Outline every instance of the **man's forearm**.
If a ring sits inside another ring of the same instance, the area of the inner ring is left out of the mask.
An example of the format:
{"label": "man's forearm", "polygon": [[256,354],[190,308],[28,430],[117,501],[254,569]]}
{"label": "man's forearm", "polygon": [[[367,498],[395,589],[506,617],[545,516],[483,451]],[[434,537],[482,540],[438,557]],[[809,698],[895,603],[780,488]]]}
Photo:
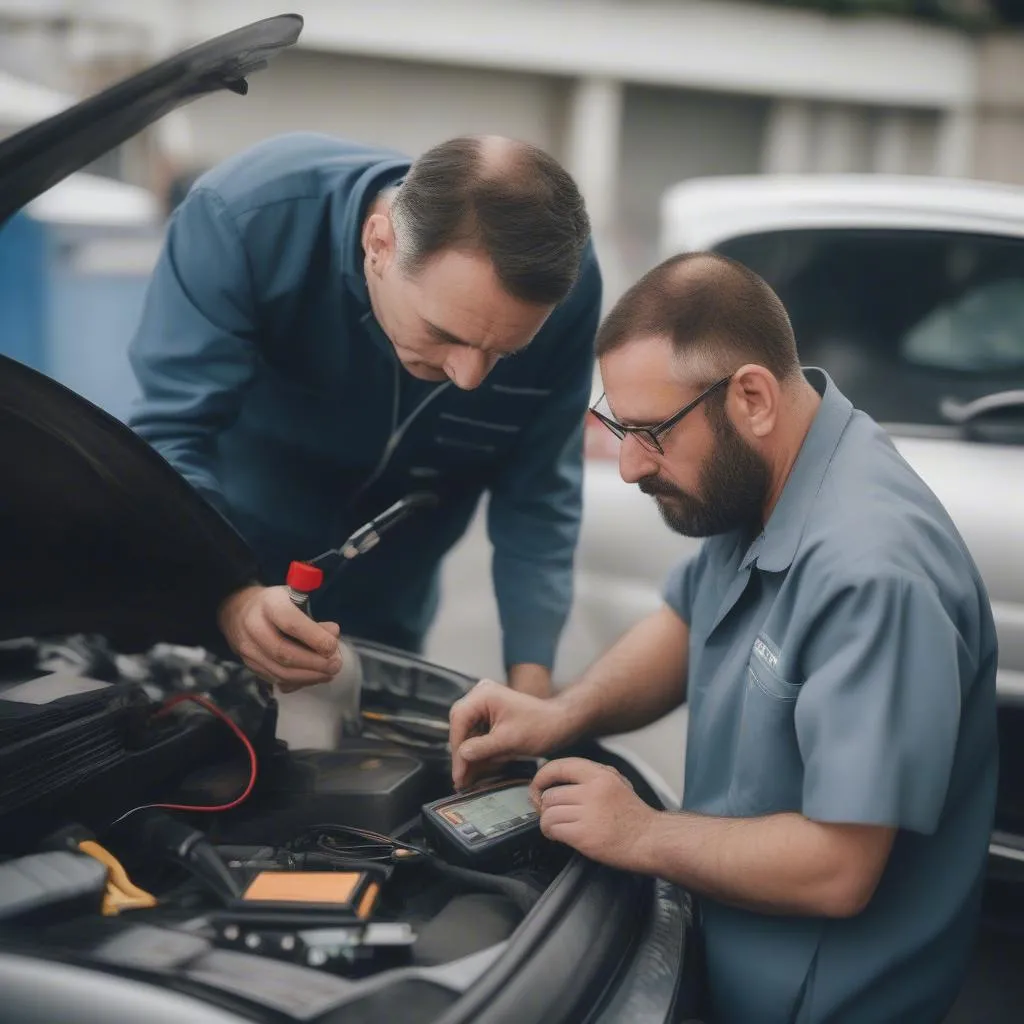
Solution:
{"label": "man's forearm", "polygon": [[565,717],[568,731],[573,739],[629,732],[659,719],[685,700],[689,634],[688,626],[670,609],[662,608],[636,625],[583,674],[581,679],[561,693],[553,702]]}
{"label": "man's forearm", "polygon": [[544,665],[532,663],[519,663],[509,667],[508,674],[508,684],[512,689],[535,696],[547,698],[551,695],[551,671]]}
{"label": "man's forearm", "polygon": [[860,913],[872,895],[890,851],[894,830],[870,826],[823,824],[792,812],[759,818],[719,818],[688,813],[652,812],[649,827],[636,839],[631,867],[635,870],[670,880],[719,901],[762,913],[842,917]]}

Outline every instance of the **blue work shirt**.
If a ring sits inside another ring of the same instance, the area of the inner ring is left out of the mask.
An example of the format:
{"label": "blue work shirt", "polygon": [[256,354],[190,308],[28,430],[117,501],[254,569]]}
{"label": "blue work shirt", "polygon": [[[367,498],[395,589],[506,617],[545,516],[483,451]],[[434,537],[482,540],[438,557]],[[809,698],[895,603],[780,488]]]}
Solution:
{"label": "blue work shirt", "polygon": [[409,492],[427,490],[440,494],[441,504],[403,521],[375,549],[346,565],[312,600],[315,616],[340,622],[343,632],[417,651],[435,610],[439,562],[468,527],[483,491],[490,491],[489,532],[494,549],[493,578],[503,628],[505,662],[551,665],[572,597],[572,566],[581,510],[582,426],[593,379],[593,343],[600,311],[601,278],[590,246],[575,286],[524,351],[500,362],[474,392],[418,380],[404,370],[372,314],[364,275],[361,231],[369,205],[384,188],[396,184],[411,166],[408,157],[320,135],[294,134],[265,141],[201,176],[173,215],[129,355],[143,393],[130,424],[241,531],[260,559],[264,583],[282,583],[289,563],[340,545],[351,532]]}
{"label": "blue work shirt", "polygon": [[902,458],[880,427],[851,405],[822,371],[806,371],[823,399],[781,496],[762,534],[752,541],[733,534],[710,538],[667,582],[666,601],[690,626],[689,711],[684,807],[694,812],[740,819],[795,811],[814,821],[888,826],[899,829],[880,884],[865,910],[850,919],[762,915],[701,898],[711,996],[721,1024],[908,1024],[941,1022],[963,979],[974,937],[997,791],[996,635],[987,592],[964,543],[938,500]]}

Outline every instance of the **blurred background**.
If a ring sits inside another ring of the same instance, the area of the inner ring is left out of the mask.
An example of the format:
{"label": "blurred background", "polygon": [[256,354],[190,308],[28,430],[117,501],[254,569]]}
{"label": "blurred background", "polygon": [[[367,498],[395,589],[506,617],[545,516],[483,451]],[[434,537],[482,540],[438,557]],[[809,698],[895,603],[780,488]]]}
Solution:
{"label": "blurred background", "polygon": [[[706,0],[309,0],[296,6],[307,22],[299,44],[253,81],[248,98],[223,93],[174,114],[49,194],[5,233],[0,252],[0,296],[8,323],[5,345],[120,416],[131,402],[133,383],[120,356],[134,319],[165,215],[197,173],[263,137],[296,129],[316,130],[378,143],[414,155],[441,139],[465,132],[493,132],[525,138],[548,149],[569,167],[587,196],[610,300],[658,258],[659,208],[667,187],[691,177],[743,174],[869,172],[966,177],[1024,184],[1024,12],[1018,0],[777,0],[752,3]],[[177,50],[288,6],[256,0],[0,0],[0,135],[7,134]]]}
{"label": "blurred background", "polygon": [[[435,142],[465,132],[499,133],[531,140],[560,158],[579,181],[589,206],[609,302],[665,253],[667,194],[673,186],[699,178],[858,174],[1024,184],[1024,3],[1016,0],[449,0],[307,0],[295,6],[306,22],[299,44],[252,81],[248,97],[224,93],[180,110],[35,201],[0,234],[0,303],[5,351],[57,378],[118,417],[126,417],[136,387],[124,356],[169,212],[201,171],[264,137],[294,130],[315,130],[377,143],[415,155]],[[289,8],[276,0],[0,0],[0,136],[9,134],[179,49]],[[621,546],[622,525],[585,527],[576,604],[558,674],[568,679],[658,600],[659,577],[685,548]],[[482,518],[446,566],[446,602],[429,654],[474,674],[502,674],[486,538]],[[601,490],[590,506],[667,537],[650,502]],[[630,575],[601,562],[605,552],[621,547],[638,584],[620,587],[614,616],[608,612],[608,579]],[[884,277],[889,266],[861,253],[857,260]],[[888,249],[894,271],[918,259]],[[593,458],[615,456],[592,446]]]}

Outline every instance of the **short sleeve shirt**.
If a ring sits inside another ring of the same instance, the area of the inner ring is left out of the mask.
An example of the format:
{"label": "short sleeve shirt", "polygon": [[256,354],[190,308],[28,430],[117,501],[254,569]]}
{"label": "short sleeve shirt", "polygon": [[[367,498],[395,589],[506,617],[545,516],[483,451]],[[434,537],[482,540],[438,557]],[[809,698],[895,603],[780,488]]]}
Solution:
{"label": "short sleeve shirt", "polygon": [[829,1021],[871,1024],[941,1020],[963,977],[973,938],[995,804],[997,757],[995,706],[996,636],[987,594],[976,567],[946,512],[876,423],[853,407],[822,370],[805,373],[823,399],[782,494],[763,532],[753,541],[732,534],[712,538],[668,579],[665,600],[690,627],[689,712],[684,808],[732,818],[796,812],[821,822],[876,824],[899,829],[881,884],[864,912],[847,920],[761,915],[701,899],[710,982],[717,1018],[725,1024]]}

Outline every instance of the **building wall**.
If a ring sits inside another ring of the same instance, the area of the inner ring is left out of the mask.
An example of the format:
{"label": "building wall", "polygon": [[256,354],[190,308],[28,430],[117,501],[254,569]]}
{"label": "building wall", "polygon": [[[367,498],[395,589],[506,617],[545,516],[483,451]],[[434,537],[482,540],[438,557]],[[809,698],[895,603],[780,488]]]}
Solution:
{"label": "building wall", "polygon": [[985,112],[979,119],[976,131],[975,158],[975,175],[983,179],[1024,186],[1024,111],[1007,111],[993,110]]}
{"label": "building wall", "polygon": [[398,149],[414,156],[442,139],[465,133],[497,133],[524,139],[561,154],[568,84],[563,80],[539,75],[453,67],[297,50],[280,55],[268,71],[251,77],[249,95],[243,98],[230,93],[210,97],[184,109],[190,128],[195,159],[202,164],[214,163],[268,136],[295,130],[321,131]]}
{"label": "building wall", "polygon": [[768,118],[760,170],[766,173],[852,173],[931,174],[940,170],[940,142],[943,123],[938,111],[933,110],[818,102],[802,100],[781,100],[773,103]]}
{"label": "building wall", "polygon": [[974,158],[972,171],[975,176],[986,179],[1024,185],[1024,33],[989,39],[980,47],[978,86],[978,105],[974,135]]}
{"label": "building wall", "polygon": [[630,84],[625,90],[618,183],[617,212],[614,235],[625,269],[635,277],[656,262],[661,196],[670,185],[686,178],[709,175],[756,173],[760,167],[767,102],[756,98]]}

